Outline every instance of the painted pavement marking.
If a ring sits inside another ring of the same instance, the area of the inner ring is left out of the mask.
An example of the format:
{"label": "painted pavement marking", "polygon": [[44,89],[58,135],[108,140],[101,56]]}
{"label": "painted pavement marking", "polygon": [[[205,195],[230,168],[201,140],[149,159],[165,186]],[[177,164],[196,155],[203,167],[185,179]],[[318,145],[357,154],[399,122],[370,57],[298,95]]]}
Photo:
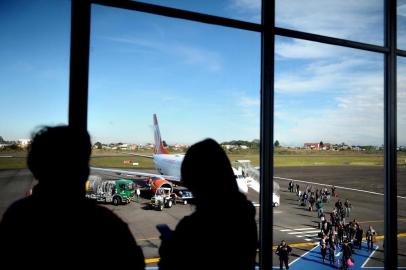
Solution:
{"label": "painted pavement marking", "polygon": [[[301,180],[289,178],[280,177],[274,176],[274,178],[287,181],[293,181],[305,183],[310,184],[319,185],[328,187],[332,187],[333,185],[314,182]],[[360,192],[366,193],[383,196],[385,194],[381,193],[375,192],[365,190],[357,189],[346,187],[334,185],[336,188],[341,189]],[[406,199],[406,197],[401,196],[397,196],[397,198],[404,199]]]}
{"label": "painted pavement marking", "polygon": [[304,238],[305,241],[312,241],[317,240],[320,229],[316,229],[313,227],[306,227],[302,228],[298,228],[286,229],[279,230],[279,231],[287,233],[289,235],[295,236],[299,238]]}

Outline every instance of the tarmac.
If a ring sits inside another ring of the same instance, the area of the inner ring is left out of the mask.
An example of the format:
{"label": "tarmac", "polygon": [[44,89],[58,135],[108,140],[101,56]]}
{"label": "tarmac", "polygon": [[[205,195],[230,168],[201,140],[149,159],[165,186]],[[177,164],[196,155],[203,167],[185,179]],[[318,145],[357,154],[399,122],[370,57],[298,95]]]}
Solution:
{"label": "tarmac", "polygon": [[[383,220],[384,216],[383,192],[384,187],[383,178],[383,167],[377,166],[338,166],[334,167],[322,166],[314,166],[310,167],[281,167],[275,168],[275,179],[280,185],[281,206],[273,208],[273,244],[277,245],[281,240],[285,240],[293,249],[290,260],[291,264],[296,258],[295,264],[306,260],[307,254],[317,254],[317,228],[318,222],[317,213],[309,211],[300,206],[296,194],[287,191],[289,179],[295,179],[302,191],[309,184],[305,182],[319,183],[320,185],[312,184],[315,189],[325,185],[334,185],[350,189],[343,189],[337,188],[338,197],[332,198],[330,202],[325,205],[325,212],[329,213],[332,209],[336,200],[339,199],[344,202],[347,198],[351,201],[353,208],[350,216],[351,220],[355,218],[363,227],[364,233],[371,224],[379,235],[377,243],[379,247],[369,258],[363,267],[383,267],[383,248],[382,250],[384,226]],[[142,190],[140,202],[135,202],[125,205],[116,206],[103,204],[127,222],[138,244],[142,247],[148,268],[156,266],[159,259],[158,250],[160,243],[159,234],[155,227],[156,224],[164,223],[173,229],[184,216],[189,215],[194,211],[194,206],[190,204],[178,204],[159,212],[148,207],[150,194],[148,190]],[[28,170],[22,169],[18,170],[0,170],[0,218],[11,203],[19,198],[23,198],[35,182]],[[406,199],[398,198],[398,266],[406,267]],[[398,179],[398,196],[406,197],[406,168],[400,168]],[[256,206],[259,202],[259,194],[251,189],[247,196]],[[218,201],[220,207],[227,211],[228,205],[218,197],[214,195],[213,199]],[[106,179],[115,179],[125,177],[116,175],[102,174],[101,176]],[[274,267],[280,266],[277,255],[273,254]],[[215,194],[215,183],[209,182],[207,186]],[[138,183],[143,183],[143,179],[133,179]],[[257,223],[258,219],[259,207],[257,207]],[[318,260],[316,255],[313,260]]]}

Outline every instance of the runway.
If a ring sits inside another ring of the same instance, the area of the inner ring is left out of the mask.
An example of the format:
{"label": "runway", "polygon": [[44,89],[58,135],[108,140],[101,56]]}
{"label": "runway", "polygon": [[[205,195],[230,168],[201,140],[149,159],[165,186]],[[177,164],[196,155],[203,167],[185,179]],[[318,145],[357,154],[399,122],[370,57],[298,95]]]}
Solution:
{"label": "runway", "polygon": [[[355,218],[363,227],[365,233],[368,225],[372,225],[379,235],[383,235],[383,196],[375,193],[383,193],[383,167],[353,166],[321,167],[297,167],[275,168],[275,176],[283,178],[289,178],[322,184],[333,185],[351,188],[347,189],[337,189],[338,198],[333,198],[331,202],[325,205],[325,211],[330,213],[335,201],[339,198],[343,201],[347,198],[352,202],[353,208],[350,219]],[[117,206],[105,205],[125,221],[142,249],[147,260],[147,266],[155,266],[158,259],[158,248],[160,244],[159,235],[154,226],[159,223],[167,223],[173,230],[181,218],[192,213],[194,209],[194,205],[175,205],[171,208],[165,208],[162,212],[147,209],[149,198],[148,192],[144,191],[140,202]],[[288,181],[281,179],[274,179],[280,184],[281,206],[274,209],[273,222],[274,246],[283,239],[293,246],[292,260],[301,256],[313,248],[317,238],[317,228],[318,220],[316,212],[310,212],[299,205],[296,195],[287,191]],[[24,197],[26,193],[34,184],[33,178],[26,169],[19,170],[0,170],[0,217],[14,200]],[[398,233],[406,233],[406,200],[398,198]],[[406,266],[406,239],[403,235],[398,241],[399,251],[398,258],[400,266]],[[400,196],[406,196],[406,170],[403,168],[399,170],[398,189]],[[378,249],[367,263],[368,267],[382,267],[383,250]],[[255,203],[259,203],[259,194],[251,190],[246,196]],[[219,206],[226,211],[229,206],[214,195],[213,199],[218,200]],[[117,176],[104,174],[104,178],[118,178]],[[278,259],[274,253],[274,265],[278,266]],[[215,189],[215,184],[210,182],[207,187]],[[298,182],[303,191],[306,184],[302,182]],[[349,189],[358,189],[373,193],[360,192]],[[258,219],[259,207],[257,207],[257,221]],[[313,184],[317,189],[317,184]]]}

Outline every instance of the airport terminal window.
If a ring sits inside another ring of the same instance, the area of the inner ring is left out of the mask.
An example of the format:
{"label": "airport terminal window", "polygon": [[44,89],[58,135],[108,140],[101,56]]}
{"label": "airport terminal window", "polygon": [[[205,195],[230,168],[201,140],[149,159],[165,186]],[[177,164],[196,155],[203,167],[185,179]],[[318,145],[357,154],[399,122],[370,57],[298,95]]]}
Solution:
{"label": "airport terminal window", "polygon": [[[384,231],[384,212],[383,123],[383,56],[379,54],[289,38],[277,37],[275,51],[276,55],[275,70],[275,141],[279,141],[274,151],[274,180],[280,185],[281,205],[274,212],[274,243],[278,243],[283,239],[295,245],[294,254],[311,258],[320,253],[316,247],[311,253],[304,255],[311,243],[318,243],[321,231],[338,244],[348,239],[355,243],[355,226],[359,225],[365,233],[371,224],[381,237]],[[383,267],[383,250],[381,246],[379,252],[375,252],[367,266]],[[274,266],[280,260],[274,255]],[[312,264],[301,264],[305,268],[309,268]],[[293,215],[289,220],[286,211]],[[377,193],[372,198],[370,191]],[[339,257],[335,256],[335,266]],[[368,248],[364,241],[363,249]],[[289,182],[293,185],[289,191]],[[325,263],[329,263],[328,256]]]}
{"label": "airport terminal window", "polygon": [[[234,162],[238,160],[250,160],[253,167],[258,166],[259,154],[260,38],[260,34],[243,30],[215,26],[97,5],[92,5],[90,68],[89,77],[89,113],[88,128],[93,140],[94,147],[91,165],[99,167],[135,171],[133,176],[125,174],[114,177],[133,180],[140,188],[140,199],[118,208],[112,204],[105,205],[126,220],[137,242],[142,248],[149,266],[155,266],[158,259],[159,233],[154,226],[163,222],[174,229],[181,218],[192,213],[194,206],[189,199],[173,201],[157,213],[160,206],[156,201],[172,190],[168,184],[155,191],[155,184],[161,180],[154,177],[149,186],[147,177],[137,177],[136,172],[179,176],[179,172],[168,172],[168,165],[153,165],[156,160],[129,155],[135,153],[152,156],[155,142],[153,115],[156,114],[163,143],[171,154],[183,154],[191,144],[209,137],[223,144],[234,167],[242,169],[245,164]],[[214,193],[213,199],[222,207],[224,194],[219,194],[214,180],[215,176],[210,173],[211,160],[201,163],[202,170],[207,170],[207,192]],[[256,190],[247,195],[259,208],[258,186]],[[111,173],[93,170],[92,174],[102,178],[115,176]]]}
{"label": "airport terminal window", "polygon": [[275,12],[276,26],[316,34],[362,42],[383,45],[384,41],[384,15],[383,0],[344,1],[336,0],[313,0],[309,1],[291,0],[276,0],[276,10]]}
{"label": "airport terminal window", "polygon": [[[262,18],[260,1],[231,0],[220,3],[216,1],[192,2],[145,1],[142,7],[134,1],[90,0],[92,7],[92,27],[89,90],[89,129],[100,155],[92,160],[92,165],[101,166],[107,162],[114,167],[151,167],[152,163],[144,163],[103,151],[103,143],[118,140],[117,145],[107,145],[125,152],[129,139],[123,134],[132,134],[139,140],[151,132],[144,128],[152,124],[152,119],[144,119],[140,113],[151,110],[158,114],[161,130],[169,144],[196,133],[221,139],[215,136],[215,127],[224,131],[224,137],[237,134],[246,138],[261,127],[261,162],[268,163],[274,152],[275,176],[279,177],[281,205],[273,209],[275,226],[282,224],[284,207],[291,207],[300,214],[303,208],[286,187],[289,178],[296,174],[303,179],[308,169],[313,176],[315,166],[327,162],[346,163],[338,169],[352,168],[346,179],[353,179],[357,167],[369,166],[371,161],[378,164],[374,167],[365,172],[364,182],[376,177],[383,168],[380,155],[384,144],[386,170],[381,182],[373,182],[370,187],[378,199],[383,188],[390,187],[395,163],[390,159],[393,153],[397,154],[398,189],[390,189],[382,204],[386,211],[385,268],[392,267],[398,257],[398,266],[404,266],[403,198],[395,199],[396,191],[402,196],[404,181],[402,160],[404,154],[392,142],[396,137],[396,112],[392,112],[390,102],[396,93],[395,86],[397,81],[398,147],[403,146],[403,78],[405,62],[403,58],[398,59],[397,77],[394,55],[405,56],[405,51],[395,51],[396,47],[405,50],[405,1],[357,1],[353,3],[338,1],[307,1],[305,6],[299,1],[276,1],[276,10],[271,6]],[[36,125],[67,123],[66,109],[69,105],[69,124],[87,128],[87,60],[86,26],[90,13],[81,14],[73,19],[81,27],[72,27],[71,63],[70,78],[70,103],[67,105],[69,30],[70,2],[74,12],[88,4],[83,0],[1,4],[0,12],[1,33],[4,40],[0,46],[1,94],[5,105],[0,107],[2,117],[0,122],[1,142],[19,139],[28,135]],[[376,151],[376,159],[355,158],[353,154],[335,159],[322,156],[322,161],[292,153],[288,146],[297,147],[291,137],[309,139],[309,152],[336,143],[341,147],[356,146],[357,138],[370,142]],[[7,182],[13,176],[20,185],[17,192],[1,188],[1,212],[5,210],[10,202],[24,195],[32,183],[32,178],[24,171],[0,170]],[[213,130],[204,131],[203,126],[189,131],[185,125],[193,122],[195,115],[203,118],[208,110],[217,113],[219,119],[209,115],[200,125],[214,125]],[[206,101],[196,109],[196,114],[190,114],[190,104],[220,95],[228,103],[222,108]],[[22,167],[21,159],[2,159],[0,168],[14,169]],[[348,141],[332,142],[336,137],[328,136],[328,129],[333,129],[340,126],[337,132],[342,137],[351,128]],[[268,93],[259,94],[261,86],[263,91],[275,90],[274,108],[264,100]],[[280,235],[274,235],[273,246],[283,233],[300,236],[301,230],[284,232],[293,228],[279,228]],[[393,220],[397,201],[399,242],[389,228],[397,228]],[[270,269],[269,255],[260,250],[263,269]],[[276,21],[276,29],[269,29],[258,23],[262,19],[262,23]],[[186,10],[180,11],[156,7],[147,3],[160,4]],[[259,46],[266,43],[276,36],[276,48]],[[182,113],[185,121],[171,122],[175,113]],[[271,194],[263,193],[263,203],[272,204]],[[119,27],[120,16],[133,27]],[[262,232],[260,242],[269,245],[271,241]],[[273,172],[263,168],[262,181]],[[377,252],[379,257],[371,263],[380,263],[384,252]],[[124,216],[130,223],[141,217]],[[262,218],[259,224],[270,227],[266,218]],[[263,0],[262,9],[275,2]],[[253,78],[242,85],[236,79]],[[225,17],[221,18],[201,14],[196,15],[193,11]],[[154,250],[144,250],[145,256],[154,255]],[[367,206],[354,205],[354,213]],[[233,121],[238,107],[241,119]],[[397,44],[389,36],[397,33]],[[378,144],[383,132],[387,140]],[[332,170],[327,170],[319,179],[331,174]],[[178,87],[184,89],[180,98],[177,94]],[[383,236],[379,234],[378,245],[382,244]],[[273,264],[278,266],[278,259],[273,257]],[[185,75],[181,80],[176,80],[178,74]],[[270,127],[266,123],[274,123],[275,131]],[[306,213],[300,219],[312,218]],[[234,74],[221,74],[226,69]],[[365,118],[364,111],[370,112],[369,118]],[[358,189],[352,182],[348,188]],[[166,85],[159,85],[159,80],[164,80]],[[202,83],[212,83],[206,89]],[[227,124],[215,124],[218,119]],[[113,135],[100,136],[108,131]],[[267,42],[261,43],[261,34]],[[271,79],[260,82],[261,77]],[[259,109],[260,100],[265,106]],[[265,147],[272,144],[275,150]],[[121,7],[120,12],[111,7]],[[373,224],[380,224],[380,217]],[[158,43],[169,40],[163,46]],[[320,140],[315,135],[318,129]],[[350,114],[354,117],[345,121]]]}
{"label": "airport terminal window", "polygon": [[0,3],[0,34],[1,38],[0,49],[0,168],[0,219],[9,205],[17,199],[25,197],[36,183],[26,168],[26,155],[32,132],[36,131],[40,126],[47,125],[68,124],[68,103],[70,16],[71,2],[63,1],[10,1]]}

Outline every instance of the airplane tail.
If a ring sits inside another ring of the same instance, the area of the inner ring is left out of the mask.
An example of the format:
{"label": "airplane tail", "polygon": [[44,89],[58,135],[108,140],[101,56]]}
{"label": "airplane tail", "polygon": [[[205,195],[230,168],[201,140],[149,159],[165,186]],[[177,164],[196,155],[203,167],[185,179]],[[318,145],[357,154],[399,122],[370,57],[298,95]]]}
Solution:
{"label": "airplane tail", "polygon": [[162,142],[161,136],[159,128],[157,119],[156,114],[153,115],[154,129],[154,136],[155,144],[154,153],[157,154],[169,154],[169,152],[164,146]]}

